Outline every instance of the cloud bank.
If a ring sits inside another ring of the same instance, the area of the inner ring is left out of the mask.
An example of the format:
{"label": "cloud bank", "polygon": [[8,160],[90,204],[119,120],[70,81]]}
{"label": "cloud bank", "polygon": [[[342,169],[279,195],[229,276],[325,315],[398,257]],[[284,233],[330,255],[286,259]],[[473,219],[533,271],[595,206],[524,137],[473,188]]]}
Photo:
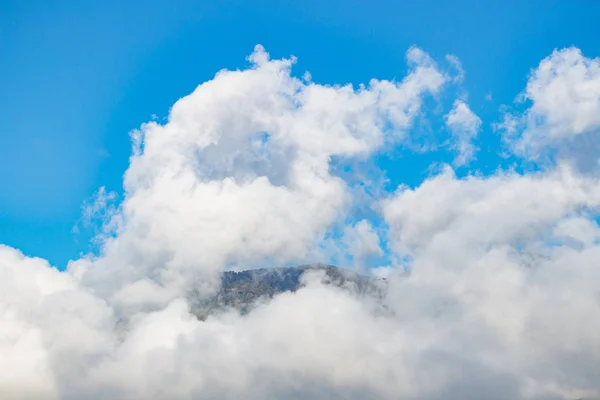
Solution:
{"label": "cloud bank", "polygon": [[[570,139],[595,134],[600,124],[593,112],[600,102],[598,61],[585,58],[577,48],[555,51],[531,75],[523,95],[529,102],[503,119],[503,137],[516,156],[534,162],[547,151],[554,155],[534,172],[499,171],[495,175],[458,177],[450,165],[415,187],[400,186],[391,193],[381,189],[358,195],[349,179],[333,172],[332,164],[368,160],[384,150],[409,144],[415,121],[427,112],[426,101],[439,99],[447,86],[460,84],[462,78],[451,75],[457,59],[446,70],[419,48],[408,49],[408,74],[400,81],[371,80],[366,86],[324,85],[292,76],[293,59],[273,60],[257,45],[245,70],[223,71],[174,104],[164,125],[151,121],[132,133],[132,156],[124,180],[125,196],[117,208],[109,204],[113,197],[101,189],[95,203],[86,205],[86,219],[99,212],[104,218],[100,252],[71,262],[63,272],[4,245],[0,249],[0,399],[301,399],[318,398],[361,399],[571,399],[600,397],[600,268],[600,229],[596,221],[600,200],[600,188],[591,150],[583,166]],[[277,296],[243,317],[234,311],[199,321],[189,312],[189,290],[208,296],[218,288],[221,270],[292,264],[309,260],[326,261],[333,254],[343,254],[367,272],[373,257],[389,256],[390,263],[369,271],[374,275],[386,275],[389,289],[384,302],[390,313],[377,313],[375,302],[323,284],[319,276],[305,276],[306,288]],[[464,165],[476,155],[473,141],[483,122],[458,98],[444,116],[458,155],[454,165]],[[375,217],[356,219],[356,207],[366,204]]]}

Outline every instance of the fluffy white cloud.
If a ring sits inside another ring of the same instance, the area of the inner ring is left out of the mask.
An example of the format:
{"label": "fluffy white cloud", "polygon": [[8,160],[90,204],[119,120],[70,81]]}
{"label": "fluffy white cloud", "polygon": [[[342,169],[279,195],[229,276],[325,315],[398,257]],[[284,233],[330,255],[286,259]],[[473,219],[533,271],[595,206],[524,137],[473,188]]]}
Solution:
{"label": "fluffy white cloud", "polygon": [[595,396],[600,392],[599,377],[590,367],[600,360],[600,353],[592,350],[600,345],[598,338],[588,332],[596,330],[600,311],[596,281],[600,274],[594,260],[599,254],[597,223],[588,216],[600,206],[600,182],[595,178],[579,175],[569,167],[561,166],[553,170],[532,175],[504,174],[486,178],[480,177],[456,178],[450,168],[413,190],[402,188],[383,204],[384,215],[390,226],[389,240],[396,251],[411,258],[411,277],[391,293],[390,305],[401,305],[398,313],[423,341],[428,337],[431,345],[455,357],[461,354],[470,361],[477,361],[497,372],[509,375],[519,393],[512,398],[556,395],[560,398]]}
{"label": "fluffy white cloud", "polygon": [[[330,171],[332,157],[366,159],[379,150],[405,141],[425,95],[438,93],[449,80],[425,52],[414,47],[406,53],[410,71],[400,83],[374,80],[362,87],[320,85],[291,76],[292,60],[271,60],[263,48],[257,47],[246,70],[222,71],[173,106],[167,124],[148,123],[133,134],[134,150],[125,178],[125,198],[117,209],[110,208],[101,255],[73,261],[65,272],[10,248],[0,247],[0,397],[11,399],[213,398],[468,399],[573,399],[600,396],[599,282],[600,228],[594,219],[600,206],[600,186],[597,175],[586,173],[565,161],[535,173],[498,172],[494,175],[457,178],[450,167],[411,189],[404,186],[389,194],[380,190],[358,199],[346,180]],[[193,288],[206,295],[216,288],[221,269],[295,262],[318,253],[325,240],[333,241],[334,252],[344,247],[358,265],[392,250],[393,265],[376,271],[387,276],[387,293],[382,303],[322,284],[322,275],[307,274],[303,289],[275,297],[243,316],[233,311],[199,321],[190,312],[185,289]],[[465,162],[481,121],[459,100],[445,118]],[[372,221],[350,217],[353,204],[372,200],[371,210],[379,210],[387,227],[375,229]],[[101,191],[95,206],[111,200]],[[403,261],[410,265],[410,274],[404,274]],[[387,244],[379,239],[385,231]]]}
{"label": "fluffy white cloud", "polygon": [[575,147],[580,158],[582,150],[590,152],[590,147],[594,149],[592,157],[596,160],[598,153],[598,131],[600,127],[600,59],[586,58],[578,48],[569,48],[561,50],[556,50],[549,56],[540,62],[539,66],[532,72],[525,90],[521,95],[522,100],[527,101],[530,105],[522,115],[507,115],[503,124],[506,134],[506,138],[516,153],[537,159],[547,148],[568,150],[570,156],[574,155],[572,151]]}
{"label": "fluffy white cloud", "polygon": [[66,393],[76,392],[85,378],[88,369],[98,357],[109,352],[114,342],[114,321],[111,310],[104,301],[92,295],[79,285],[71,275],[51,268],[45,260],[27,257],[8,247],[0,246],[0,344],[0,397],[8,399],[41,399],[64,398]]}
{"label": "fluffy white cloud", "polygon": [[258,46],[249,58],[251,68],[241,71],[222,71],[175,104],[165,125],[150,122],[134,133],[134,152],[124,182],[126,192],[120,213],[114,218],[115,238],[107,241],[101,257],[81,277],[105,296],[134,307],[168,301],[185,287],[199,280],[205,282],[224,267],[250,267],[270,261],[279,264],[301,260],[318,244],[331,224],[344,218],[352,200],[345,182],[329,173],[329,162],[332,156],[365,157],[388,142],[396,142],[404,137],[426,94],[438,92],[446,79],[426,53],[414,47],[406,54],[411,70],[401,82],[372,80],[367,87],[328,86],[302,81],[292,76],[290,70],[294,60],[272,60],[262,47]]}
{"label": "fluffy white cloud", "polygon": [[500,173],[491,177],[469,177],[458,180],[450,168],[413,190],[401,186],[394,197],[383,202],[384,215],[390,226],[392,245],[401,253],[416,255],[430,251],[432,246],[453,241],[462,247],[452,246],[458,258],[465,247],[498,245],[538,239],[538,235],[550,228],[559,220],[573,213],[598,208],[600,204],[600,189],[598,178],[580,176],[565,164],[547,172],[525,175],[514,173]]}
{"label": "fluffy white cloud", "polygon": [[461,100],[456,100],[452,109],[446,116],[446,124],[452,135],[452,148],[458,153],[453,163],[458,166],[466,165],[470,160],[472,160],[477,149],[473,143],[472,143],[481,127],[481,119],[474,113],[471,110],[465,102]]}

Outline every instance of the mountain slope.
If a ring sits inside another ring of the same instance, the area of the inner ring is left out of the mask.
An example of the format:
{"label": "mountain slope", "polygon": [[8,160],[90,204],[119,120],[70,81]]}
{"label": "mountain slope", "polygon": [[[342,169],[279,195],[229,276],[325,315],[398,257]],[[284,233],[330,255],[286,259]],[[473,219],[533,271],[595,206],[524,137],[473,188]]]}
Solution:
{"label": "mountain slope", "polygon": [[294,292],[302,287],[302,275],[306,272],[323,272],[323,283],[333,285],[344,289],[358,296],[371,296],[381,300],[385,291],[385,280],[379,280],[358,274],[348,270],[329,265],[313,264],[287,268],[267,268],[237,272],[231,271],[224,272],[222,276],[222,285],[216,295],[208,299],[192,302],[192,311],[199,319],[204,320],[209,316],[232,308],[243,314],[247,313],[261,300],[268,299],[284,292]]}

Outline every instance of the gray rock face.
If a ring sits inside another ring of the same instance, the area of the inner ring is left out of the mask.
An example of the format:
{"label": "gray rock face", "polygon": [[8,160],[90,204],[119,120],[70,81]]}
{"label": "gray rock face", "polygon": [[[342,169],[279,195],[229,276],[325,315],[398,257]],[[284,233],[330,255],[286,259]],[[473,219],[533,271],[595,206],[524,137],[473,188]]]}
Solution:
{"label": "gray rock face", "polygon": [[192,301],[192,311],[199,319],[204,320],[209,316],[232,308],[243,314],[248,313],[259,301],[268,299],[284,292],[294,292],[303,286],[301,277],[305,272],[314,271],[321,272],[324,276],[323,283],[333,285],[344,289],[357,296],[370,296],[380,301],[385,294],[386,281],[367,277],[348,270],[329,265],[314,264],[288,268],[269,268],[243,271],[239,272],[229,271],[224,272],[222,276],[222,285],[216,295],[208,299],[196,301]]}

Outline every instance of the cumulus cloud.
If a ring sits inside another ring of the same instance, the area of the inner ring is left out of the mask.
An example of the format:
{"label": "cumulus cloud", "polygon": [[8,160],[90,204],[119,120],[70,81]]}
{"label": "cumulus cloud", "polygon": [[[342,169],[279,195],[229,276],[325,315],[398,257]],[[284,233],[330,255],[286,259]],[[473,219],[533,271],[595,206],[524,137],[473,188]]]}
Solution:
{"label": "cumulus cloud", "polygon": [[506,139],[517,154],[537,159],[549,149],[562,151],[559,155],[571,158],[585,158],[586,168],[590,168],[590,163],[597,164],[600,122],[600,60],[585,57],[578,48],[569,48],[555,51],[541,62],[531,74],[526,87],[520,96],[521,100],[529,105],[523,113],[507,114],[502,125],[505,130]]}
{"label": "cumulus cloud", "polygon": [[145,302],[167,301],[192,282],[213,280],[224,267],[250,267],[271,262],[279,265],[304,259],[315,249],[330,225],[344,218],[352,201],[347,185],[328,170],[331,157],[366,157],[388,142],[397,142],[406,135],[425,95],[439,92],[446,79],[426,53],[415,47],[406,54],[411,72],[400,82],[372,80],[368,86],[322,85],[300,80],[290,74],[294,59],[272,60],[260,45],[249,58],[251,66],[246,70],[222,71],[173,106],[166,125],[149,122],[133,134],[133,155],[124,179],[125,195],[120,214],[114,218],[115,236],[105,242],[101,258],[92,262],[83,260],[72,268],[88,270],[81,277],[104,295],[128,303],[123,306],[145,307]]}
{"label": "cumulus cloud", "polygon": [[[600,203],[597,178],[578,176],[570,167],[558,166],[550,170],[531,175],[508,173],[486,178],[480,177],[457,178],[449,168],[413,190],[403,187],[383,205],[385,219],[389,222],[391,245],[400,253],[412,258],[411,278],[403,283],[403,291],[410,290],[413,305],[402,307],[402,314],[413,323],[422,319],[429,326],[435,346],[453,336],[448,346],[464,346],[463,351],[476,353],[475,358],[500,376],[509,377],[520,394],[512,397],[537,398],[573,398],[598,395],[598,377],[589,367],[600,360],[600,354],[589,350],[598,346],[597,339],[590,335],[590,319],[599,317],[597,289],[593,282],[600,272],[593,262],[599,250],[597,239],[598,224],[590,217],[590,210],[597,210]],[[391,291],[399,300],[407,301],[399,291]],[[439,336],[433,329],[449,329]]]}
{"label": "cumulus cloud", "polygon": [[[458,243],[462,246],[508,244],[518,240],[528,241],[536,239],[540,232],[544,232],[560,219],[578,211],[595,210],[600,204],[600,191],[597,178],[580,176],[566,165],[560,165],[555,169],[535,174],[521,175],[513,172],[502,173],[486,178],[473,176],[458,180],[450,168],[446,168],[443,173],[428,180],[413,190],[403,187],[390,199],[383,202],[384,216],[389,223],[394,246],[400,253],[421,254],[423,247],[429,251],[429,246],[438,242],[442,244],[459,237]],[[453,247],[457,253],[465,249]]]}
{"label": "cumulus cloud", "polygon": [[452,147],[457,153],[454,163],[458,167],[466,164],[472,160],[477,149],[473,143],[473,141],[481,127],[481,119],[474,113],[471,110],[465,102],[461,100],[456,100],[451,111],[446,116],[446,124],[452,135]]}
{"label": "cumulus cloud", "polygon": [[[415,187],[401,186],[391,194],[381,190],[358,200],[347,178],[331,171],[332,158],[366,160],[378,152],[407,140],[425,96],[438,93],[451,80],[421,48],[407,51],[408,75],[399,82],[373,80],[366,86],[322,85],[292,76],[293,59],[273,60],[257,45],[245,70],[223,71],[174,104],[165,124],[151,121],[132,133],[133,151],[124,180],[124,200],[105,215],[100,211],[113,200],[102,190],[87,211],[107,216],[100,254],[73,261],[62,273],[46,262],[0,246],[0,397],[8,399],[165,399],[274,399],[306,399],[310,398],[371,399],[572,399],[599,396],[600,300],[597,289],[600,228],[595,220],[600,204],[599,178],[562,159],[535,173],[499,172],[490,176],[457,177],[450,166]],[[244,316],[232,310],[200,321],[189,312],[188,289],[209,296],[218,286],[223,269],[289,264],[320,256],[327,241],[346,252],[359,268],[368,266],[368,259],[391,253],[392,262],[373,273],[387,278],[387,294],[383,300],[360,297],[324,283],[319,273],[305,274],[303,289],[267,300]],[[482,123],[460,99],[445,116],[465,163],[472,154],[471,141]],[[371,200],[371,211],[380,213],[381,221],[353,217],[353,207]]]}

